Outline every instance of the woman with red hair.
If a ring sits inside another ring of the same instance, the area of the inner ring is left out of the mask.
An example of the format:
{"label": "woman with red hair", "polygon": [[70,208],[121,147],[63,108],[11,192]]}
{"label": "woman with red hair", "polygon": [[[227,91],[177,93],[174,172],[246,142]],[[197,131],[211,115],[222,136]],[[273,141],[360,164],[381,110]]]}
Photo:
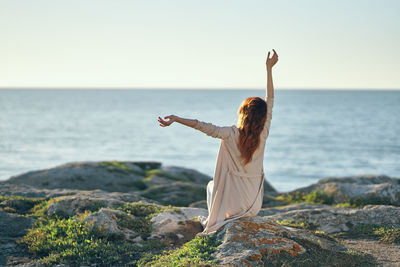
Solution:
{"label": "woman with red hair", "polygon": [[203,232],[196,234],[199,236],[213,234],[223,225],[238,218],[256,216],[261,208],[263,199],[264,181],[263,160],[266,140],[269,135],[274,97],[274,92],[272,76],[272,67],[278,62],[278,55],[273,48],[273,56],[268,52],[266,63],[267,75],[267,90],[265,100],[259,97],[249,97],[243,101],[238,111],[238,121],[237,126],[228,126],[222,127],[196,120],[182,118],[175,115],[171,115],[158,119],[160,126],[165,127],[177,122],[201,131],[212,137],[222,139],[216,165],[214,177],[207,185],[207,195],[208,217],[201,216],[200,221],[204,228]]}

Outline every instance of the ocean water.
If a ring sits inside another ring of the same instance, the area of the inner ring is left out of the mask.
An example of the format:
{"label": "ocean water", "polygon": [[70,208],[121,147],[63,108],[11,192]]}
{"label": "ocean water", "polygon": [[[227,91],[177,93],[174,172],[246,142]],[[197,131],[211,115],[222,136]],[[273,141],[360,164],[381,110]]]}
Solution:
{"label": "ocean water", "polygon": [[[163,128],[158,125],[157,117],[172,114],[213,123],[220,126],[236,124],[237,108],[247,96],[264,96],[264,90],[39,90],[20,90],[0,90],[0,180],[28,171],[52,167],[69,162],[106,160],[159,161],[166,165],[173,165],[193,168],[212,176],[214,171],[220,141],[193,129],[177,124]],[[276,90],[272,123],[266,146],[264,165],[267,180],[279,191],[285,191],[308,185],[322,178],[364,174],[383,174],[400,177],[400,91],[370,91]]]}

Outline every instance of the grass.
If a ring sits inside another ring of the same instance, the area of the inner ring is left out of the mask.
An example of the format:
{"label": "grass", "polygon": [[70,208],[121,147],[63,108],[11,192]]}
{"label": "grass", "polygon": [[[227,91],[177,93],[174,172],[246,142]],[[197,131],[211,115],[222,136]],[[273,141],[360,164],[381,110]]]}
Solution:
{"label": "grass", "polygon": [[222,242],[216,239],[215,235],[198,237],[197,237],[186,243],[179,248],[171,251],[163,251],[163,253],[158,255],[153,255],[149,253],[143,255],[143,256],[138,262],[138,266],[205,266],[216,266],[216,262],[214,258],[213,260],[212,254],[221,243]]}
{"label": "grass", "polygon": [[400,228],[398,227],[381,225],[367,224],[361,224],[353,227],[347,232],[343,232],[332,235],[336,237],[353,238],[370,238],[378,240],[382,242],[394,244],[400,244]]}
{"label": "grass", "polygon": [[[18,243],[26,247],[29,251],[36,259],[37,263],[46,265],[63,264],[77,265],[94,264],[111,266],[128,265],[135,266],[144,253],[150,251],[160,251],[166,246],[161,242],[147,239],[152,230],[150,219],[157,214],[166,210],[180,210],[171,206],[164,206],[153,204],[147,204],[139,202],[126,203],[115,208],[135,217],[124,215],[118,216],[117,223],[122,227],[126,227],[139,233],[142,237],[143,241],[139,243],[132,243],[125,240],[123,235],[105,235],[101,228],[91,227],[83,220],[93,212],[88,209],[68,218],[63,217],[57,214],[47,215],[48,205],[57,200],[51,199],[41,201],[28,211],[27,216],[36,218],[37,219],[32,227],[25,236],[17,240]],[[101,206],[96,206],[97,210]]]}

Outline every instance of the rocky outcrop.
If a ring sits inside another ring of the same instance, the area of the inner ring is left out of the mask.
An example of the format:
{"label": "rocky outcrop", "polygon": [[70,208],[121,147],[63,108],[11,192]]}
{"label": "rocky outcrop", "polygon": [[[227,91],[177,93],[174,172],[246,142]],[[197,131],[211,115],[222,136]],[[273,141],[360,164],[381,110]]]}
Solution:
{"label": "rocky outcrop", "polygon": [[400,206],[400,179],[383,175],[361,175],[357,176],[352,176],[332,178],[325,178],[312,185],[289,192],[289,194],[302,193],[308,194],[315,191],[322,192],[328,195],[332,196],[333,203],[351,202],[365,204],[387,204]]}
{"label": "rocky outcrop", "polygon": [[70,163],[48,169],[28,172],[27,173],[12,177],[5,181],[8,183],[30,185],[39,188],[43,188],[54,189],[58,188],[67,189],[92,190],[99,189],[111,192],[115,191],[122,192],[136,191],[141,189],[144,184],[140,182],[145,176],[145,171],[151,167],[158,167],[162,164],[150,163],[141,165],[131,162],[103,161],[105,162],[78,162]]}
{"label": "rocky outcrop", "polygon": [[206,199],[206,185],[212,178],[195,170],[191,169],[173,166],[166,166],[162,167],[160,162],[152,162],[103,161],[101,162],[80,162],[70,163],[44,170],[34,171],[12,177],[7,180],[0,183],[0,194],[10,192],[16,195],[31,197],[43,197],[48,198],[61,196],[74,195],[83,191],[88,191],[87,195],[101,195],[101,192],[129,193],[131,196],[129,200],[126,199],[122,201],[137,201],[141,199],[148,202],[154,202],[166,205],[184,206],[188,206],[192,203]]}
{"label": "rocky outcrop", "polygon": [[141,192],[141,196],[155,200],[164,205],[170,205],[183,207],[184,206],[188,206],[192,203],[206,198],[206,185],[188,183],[182,182],[173,182],[165,185],[161,185],[153,186]]}
{"label": "rocky outcrop", "polygon": [[[221,229],[217,231],[216,236],[222,243],[216,250],[213,255],[217,260],[219,266],[345,266],[338,263],[324,261],[322,254],[332,257],[336,254],[346,257],[346,248],[332,239],[316,235],[309,231],[283,226],[278,224],[272,220],[258,216],[256,217],[244,217],[232,222],[226,224]],[[307,258],[313,261],[307,265]],[[318,259],[317,255],[322,258]]]}
{"label": "rocky outcrop", "polygon": [[400,227],[400,207],[385,205],[368,205],[360,209],[356,208],[335,207],[326,205],[301,203],[303,204],[295,204],[280,208],[262,209],[258,215],[266,218],[280,221],[284,221],[289,224],[303,224],[310,228],[328,233],[346,232],[355,226],[362,224],[366,224],[383,225]]}
{"label": "rocky outcrop", "polygon": [[33,225],[34,219],[23,216],[18,214],[10,213],[0,210],[0,266],[5,266],[12,262],[12,264],[21,264],[30,262],[33,259],[29,259],[27,249],[17,244],[16,239],[20,238],[26,234],[28,229]]}
{"label": "rocky outcrop", "polygon": [[181,245],[194,238],[196,234],[203,231],[203,227],[197,219],[198,216],[208,216],[208,211],[204,209],[198,208],[180,208],[179,211],[165,211],[157,215],[151,219],[153,231],[150,238],[155,239],[163,240],[167,245]]}

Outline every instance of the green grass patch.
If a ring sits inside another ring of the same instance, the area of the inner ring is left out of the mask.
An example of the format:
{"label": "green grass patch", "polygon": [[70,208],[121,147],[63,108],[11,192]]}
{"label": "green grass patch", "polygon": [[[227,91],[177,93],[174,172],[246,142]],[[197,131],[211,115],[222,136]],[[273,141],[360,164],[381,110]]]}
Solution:
{"label": "green grass patch", "polygon": [[216,261],[212,257],[212,253],[216,250],[217,246],[221,244],[221,241],[217,240],[215,234],[210,236],[197,237],[186,243],[179,248],[174,250],[169,251],[165,251],[159,255],[153,255],[149,253],[144,254],[142,258],[138,261],[138,266],[216,266]]}
{"label": "green grass patch", "polygon": [[400,228],[398,227],[381,225],[365,224],[361,224],[355,226],[348,231],[335,234],[333,236],[337,237],[354,238],[369,238],[378,240],[387,243],[396,244],[400,244]]}
{"label": "green grass patch", "polygon": [[[134,215],[134,218],[124,215],[118,216],[117,222],[120,226],[129,228],[139,233],[144,240],[139,244],[126,241],[122,235],[111,235],[105,236],[101,229],[95,227],[91,227],[83,220],[93,212],[89,209],[68,218],[55,214],[51,215],[47,215],[48,205],[57,200],[51,199],[49,200],[42,200],[32,208],[27,216],[36,218],[37,219],[32,227],[25,236],[17,241],[20,244],[25,246],[36,259],[37,263],[43,264],[47,266],[57,264],[82,265],[97,264],[101,266],[122,266],[120,265],[136,266],[143,253],[151,251],[154,253],[160,252],[166,245],[159,241],[146,239],[152,230],[150,219],[157,214],[166,210],[172,210],[179,211],[179,208],[138,202],[126,203],[115,208],[115,209],[124,211],[128,214]],[[93,209],[97,210],[100,206]]]}

